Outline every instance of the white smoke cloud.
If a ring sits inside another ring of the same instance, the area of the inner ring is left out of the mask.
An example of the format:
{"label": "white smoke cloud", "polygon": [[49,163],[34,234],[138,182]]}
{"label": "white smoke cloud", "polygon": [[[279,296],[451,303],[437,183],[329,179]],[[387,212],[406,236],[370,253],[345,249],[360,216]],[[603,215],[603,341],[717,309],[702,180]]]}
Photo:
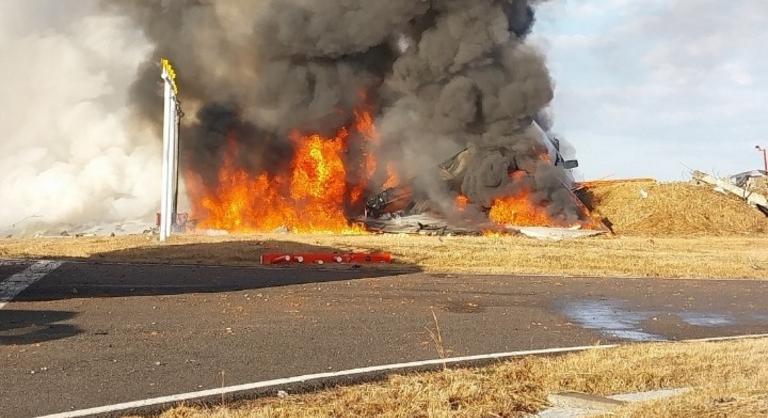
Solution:
{"label": "white smoke cloud", "polygon": [[128,89],[149,49],[148,42],[124,19],[98,13],[97,5],[92,1],[66,2],[51,0],[36,0],[25,2],[0,2],[0,56],[4,57],[0,70],[0,186],[0,230],[17,230],[20,221],[31,218],[46,224],[74,223],[79,225],[142,218],[155,211],[159,199],[160,143],[150,132],[129,124]]}

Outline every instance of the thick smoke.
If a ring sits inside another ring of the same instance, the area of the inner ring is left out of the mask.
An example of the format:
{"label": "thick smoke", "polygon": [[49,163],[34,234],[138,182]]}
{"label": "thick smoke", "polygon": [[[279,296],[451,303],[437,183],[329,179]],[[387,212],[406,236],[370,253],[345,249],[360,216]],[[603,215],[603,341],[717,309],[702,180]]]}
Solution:
{"label": "thick smoke", "polygon": [[[156,120],[160,112],[156,86],[158,58],[169,56],[179,67],[182,96],[188,115],[184,123],[183,160],[209,183],[217,182],[215,175],[229,136],[237,139],[244,164],[256,170],[281,170],[293,151],[287,134],[293,129],[330,133],[349,122],[354,110],[364,101],[373,102],[382,139],[378,154],[397,163],[398,171],[421,193],[448,210],[456,193],[440,178],[438,166],[461,150],[467,149],[454,182],[460,182],[460,191],[485,208],[496,198],[523,188],[532,188],[536,199],[551,202],[550,211],[561,218],[574,219],[578,212],[563,186],[564,171],[540,159],[546,148],[541,142],[542,133],[533,119],[545,120],[543,112],[553,97],[553,87],[543,57],[524,41],[533,26],[535,0],[270,0],[266,1],[158,0],[131,1],[111,0],[105,2],[109,10],[131,17],[155,46],[134,88],[136,102],[147,117]],[[507,173],[518,168],[533,175],[513,183]]]}
{"label": "thick smoke", "polygon": [[4,235],[25,233],[36,224],[86,224],[139,218],[153,211],[159,196],[156,178],[159,174],[159,144],[150,131],[144,130],[130,119],[126,86],[134,80],[138,65],[150,51],[150,47],[128,19],[100,13],[97,2],[84,0],[73,2],[33,0],[0,2],[0,54],[3,58],[0,68],[0,124],[4,133],[0,145],[0,197],[0,229]]}
{"label": "thick smoke", "polygon": [[[564,171],[540,160],[544,149],[536,120],[548,130],[544,110],[553,97],[553,88],[543,57],[524,41],[533,26],[535,0],[228,0],[82,0],[73,4],[50,0],[0,3],[0,53],[5,59],[0,71],[4,94],[0,96],[0,119],[6,136],[0,144],[1,183],[0,230],[33,218],[45,223],[86,223],[139,218],[153,213],[157,208],[161,103],[158,58],[170,57],[178,67],[184,108],[182,150],[183,168],[196,171],[209,186],[214,183],[229,138],[238,141],[240,164],[256,171],[282,171],[294,151],[288,133],[297,130],[330,134],[351,121],[354,110],[365,104],[372,105],[381,137],[379,154],[383,160],[395,162],[403,180],[448,212],[458,191],[486,208],[493,199],[522,188],[533,188],[535,199],[550,201],[553,214],[570,219],[577,213],[562,185]],[[439,166],[465,148],[464,158],[455,165],[457,175],[447,183]],[[522,168],[533,175],[513,183],[506,172]],[[371,193],[382,184],[373,182]]]}

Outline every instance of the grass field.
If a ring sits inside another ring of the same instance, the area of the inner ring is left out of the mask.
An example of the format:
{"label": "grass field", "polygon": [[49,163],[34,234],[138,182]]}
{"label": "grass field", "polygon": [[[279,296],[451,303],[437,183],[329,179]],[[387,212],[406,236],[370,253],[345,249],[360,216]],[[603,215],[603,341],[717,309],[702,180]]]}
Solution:
{"label": "grass field", "polygon": [[492,237],[444,237],[377,235],[346,236],[320,235],[269,234],[218,237],[200,236],[180,236],[165,244],[159,244],[154,236],[137,236],[92,238],[0,239],[0,258],[57,258],[99,261],[243,265],[257,265],[262,253],[278,251],[297,251],[384,250],[395,254],[398,268],[406,266],[430,272],[453,272],[495,274],[522,274],[545,275],[692,278],[768,279],[768,235],[669,237],[613,236],[558,242],[549,242],[514,236]]}
{"label": "grass field", "polygon": [[328,417],[507,417],[537,412],[545,407],[548,394],[563,391],[574,391],[602,395],[670,388],[691,387],[692,392],[662,401],[628,405],[611,416],[646,417],[752,417],[768,415],[768,367],[764,367],[768,354],[768,338],[730,342],[699,343],[641,344],[606,350],[597,350],[558,357],[530,358],[477,369],[453,370],[391,377],[382,382],[333,389],[313,394],[289,396],[282,399],[265,399],[209,408],[180,407],[166,412],[161,418]]}
{"label": "grass field", "polygon": [[[690,184],[662,184],[651,181],[625,184],[608,183],[590,188],[588,198],[600,216],[610,220],[616,235],[560,242],[542,241],[517,236],[445,237],[381,235],[315,235],[269,234],[216,236],[196,235],[177,236],[161,245],[154,236],[139,236],[76,238],[0,239],[0,259],[65,259],[95,262],[125,262],[259,266],[261,255],[268,252],[389,251],[395,256],[396,264],[377,267],[441,273],[721,279],[768,280],[768,220],[739,200]],[[714,343],[643,344],[555,357],[531,358],[479,368],[393,376],[382,382],[329,389],[321,392],[278,399],[265,399],[207,408],[181,407],[165,412],[161,418],[330,417],[509,417],[535,413],[546,407],[547,395],[564,390],[602,395],[667,388],[691,387],[693,391],[664,401],[627,405],[611,416],[652,417],[739,417],[768,416],[768,339]]]}

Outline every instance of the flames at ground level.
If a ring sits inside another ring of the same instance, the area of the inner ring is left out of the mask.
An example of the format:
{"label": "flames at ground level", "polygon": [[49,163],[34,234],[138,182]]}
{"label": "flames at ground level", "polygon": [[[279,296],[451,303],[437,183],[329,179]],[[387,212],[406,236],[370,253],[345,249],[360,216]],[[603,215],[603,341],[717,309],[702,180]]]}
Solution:
{"label": "flames at ground level", "polygon": [[[238,137],[230,135],[214,186],[208,185],[191,169],[186,176],[186,184],[192,207],[191,218],[197,220],[197,229],[212,229],[240,233],[281,231],[303,233],[359,234],[367,232],[363,224],[351,220],[364,214],[367,194],[399,185],[400,181],[394,162],[380,162],[376,155],[379,139],[370,111],[357,111],[354,123],[342,128],[332,137],[324,137],[318,134],[292,133],[294,148],[293,159],[283,173],[252,172],[238,164]],[[569,226],[549,215],[545,204],[535,204],[529,190],[515,195],[497,199],[487,213],[489,220],[497,225],[536,226]],[[462,214],[471,203],[465,196],[458,195],[455,200],[455,212]],[[517,172],[512,177],[526,174]]]}
{"label": "flames at ground level", "polygon": [[[349,221],[350,214],[363,208],[365,187],[368,178],[376,173],[376,163],[371,154],[362,156],[362,167],[355,173],[350,172],[347,157],[350,145],[351,129],[344,126],[332,137],[325,137],[317,134],[303,135],[295,132],[290,139],[294,142],[294,156],[286,173],[272,174],[265,172],[253,173],[237,164],[240,148],[234,134],[229,137],[227,146],[215,185],[208,188],[194,172],[187,175],[187,186],[192,206],[192,218],[197,220],[198,229],[215,229],[233,232],[269,232],[281,229],[298,233],[365,233],[365,228]],[[357,137],[374,145],[376,137],[370,113],[360,113],[353,128]]]}

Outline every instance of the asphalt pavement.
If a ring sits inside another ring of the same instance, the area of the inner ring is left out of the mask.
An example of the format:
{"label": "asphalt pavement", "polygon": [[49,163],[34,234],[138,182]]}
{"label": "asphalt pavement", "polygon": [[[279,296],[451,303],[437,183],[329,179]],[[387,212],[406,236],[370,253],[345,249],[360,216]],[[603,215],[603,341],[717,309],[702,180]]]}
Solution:
{"label": "asphalt pavement", "polygon": [[[283,377],[434,358],[438,356],[433,336],[439,328],[448,356],[456,356],[627,341],[676,340],[768,332],[768,281],[741,281],[479,276],[426,274],[409,269],[389,271],[362,268],[320,269],[128,265],[65,263],[27,287],[0,311],[0,416],[9,418],[35,416]],[[31,263],[0,264],[0,284],[24,273]]]}

